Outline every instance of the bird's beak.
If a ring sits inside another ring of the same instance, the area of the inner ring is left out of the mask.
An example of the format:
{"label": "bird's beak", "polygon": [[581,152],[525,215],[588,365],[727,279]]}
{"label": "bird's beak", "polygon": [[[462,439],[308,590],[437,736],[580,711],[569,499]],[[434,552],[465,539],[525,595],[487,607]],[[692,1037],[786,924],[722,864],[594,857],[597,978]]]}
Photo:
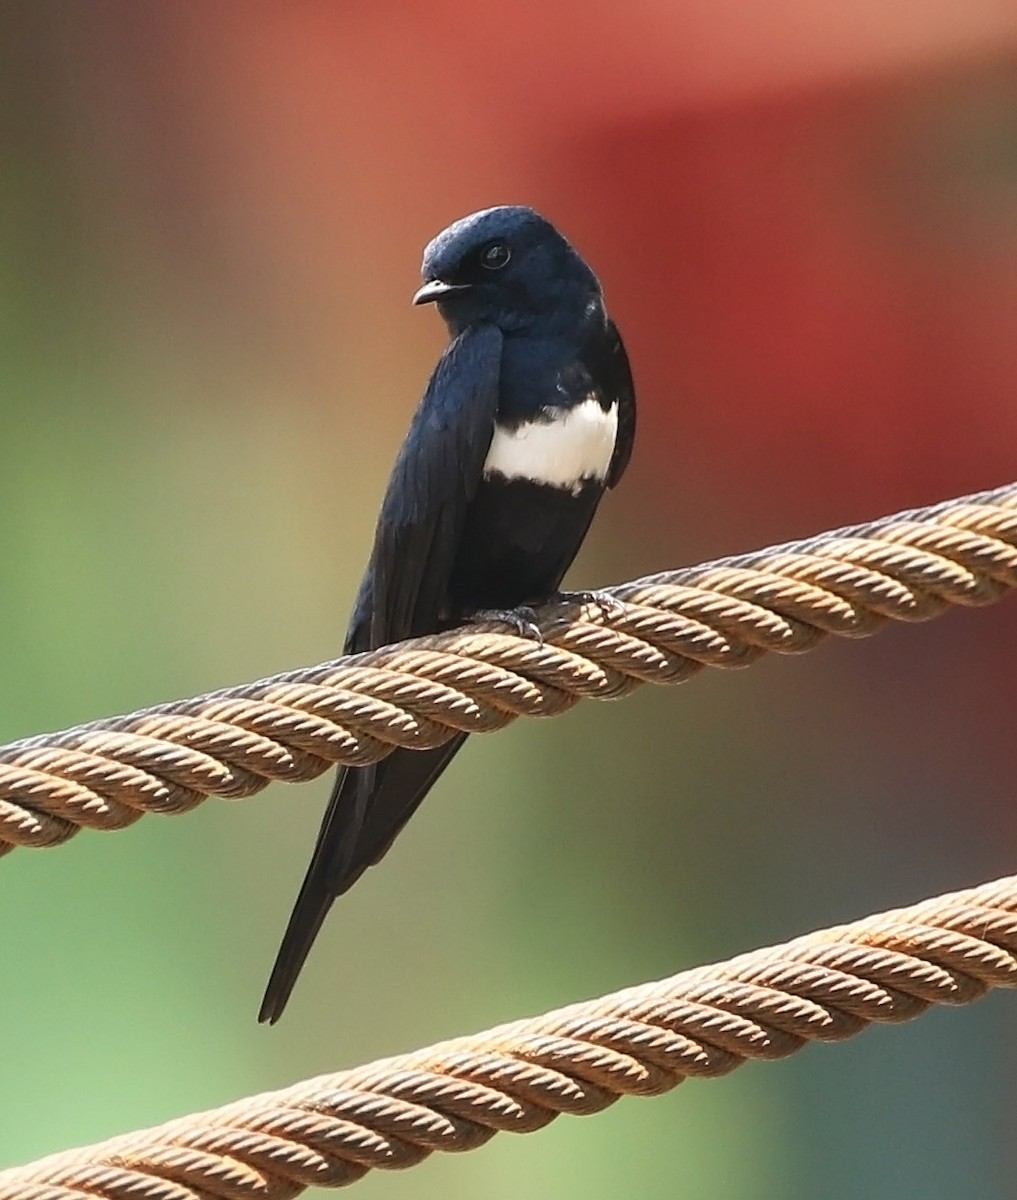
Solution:
{"label": "bird's beak", "polygon": [[412,301],[413,305],[419,305],[439,301],[454,293],[469,290],[470,284],[451,284],[439,279],[434,279],[426,282],[415,294]]}

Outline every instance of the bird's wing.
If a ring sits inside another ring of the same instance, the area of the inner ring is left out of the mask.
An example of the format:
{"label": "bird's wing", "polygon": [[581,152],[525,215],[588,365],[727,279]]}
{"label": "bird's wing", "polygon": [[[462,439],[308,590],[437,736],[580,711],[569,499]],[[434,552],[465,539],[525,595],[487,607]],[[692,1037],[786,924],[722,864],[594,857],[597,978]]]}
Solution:
{"label": "bird's wing", "polygon": [[613,321],[607,321],[607,339],[602,367],[608,390],[618,399],[618,421],[615,445],[607,477],[607,487],[614,488],[621,478],[629,462],[634,442],[636,426],[636,399],[631,371],[626,351],[618,330]]}
{"label": "bird's wing", "polygon": [[[431,379],[394,466],[378,522],[368,576],[371,595],[367,645],[371,648],[415,635],[434,632],[442,612],[468,505],[480,484],[497,412],[502,334],[491,325],[465,330],[446,350]],[[356,616],[350,633],[356,636]]]}
{"label": "bird's wing", "polygon": [[[359,591],[345,647],[353,654],[408,637],[435,631],[443,615],[447,590],[467,508],[479,485],[497,411],[502,338],[495,326],[465,331],[448,347],[432,376],[393,469],[379,517],[371,559]],[[335,897],[345,892],[368,866],[380,859],[464,740],[464,734],[441,747],[425,751],[398,750],[381,762],[364,768],[339,769],[314,850],[263,999],[259,1020],[275,1021],[280,1016],[308,952]]]}

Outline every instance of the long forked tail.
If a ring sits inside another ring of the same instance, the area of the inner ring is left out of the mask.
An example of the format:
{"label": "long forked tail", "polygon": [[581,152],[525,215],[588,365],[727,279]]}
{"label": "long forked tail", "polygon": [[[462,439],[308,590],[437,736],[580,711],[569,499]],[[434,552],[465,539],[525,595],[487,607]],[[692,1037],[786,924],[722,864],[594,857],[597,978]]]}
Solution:
{"label": "long forked tail", "polygon": [[275,1023],[282,1014],[296,981],[318,933],[340,889],[335,885],[348,865],[361,830],[377,767],[355,769],[340,768],[321,825],[312,857],[291,914],[268,982],[259,1013],[259,1022]]}
{"label": "long forked tail", "polygon": [[284,935],[259,1012],[259,1022],[275,1023],[280,1018],[310,950],[334,900],[353,886],[366,869],[379,861],[465,740],[466,734],[457,734],[450,742],[428,751],[396,750],[387,758],[371,767],[340,770],[322,823],[315,849]]}

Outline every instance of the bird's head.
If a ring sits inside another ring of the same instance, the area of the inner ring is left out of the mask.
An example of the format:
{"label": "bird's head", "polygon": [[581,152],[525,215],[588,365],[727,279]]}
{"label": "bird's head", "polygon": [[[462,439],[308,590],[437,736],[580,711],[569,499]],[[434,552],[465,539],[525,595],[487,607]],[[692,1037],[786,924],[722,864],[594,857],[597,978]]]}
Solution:
{"label": "bird's head", "polygon": [[602,311],[601,291],[596,277],[573,247],[545,218],[524,206],[500,206],[476,212],[448,226],[424,250],[422,269],[423,285],[414,296],[414,304],[434,302],[454,335],[477,323],[496,323],[506,334],[524,332],[539,320],[543,329],[567,328]]}

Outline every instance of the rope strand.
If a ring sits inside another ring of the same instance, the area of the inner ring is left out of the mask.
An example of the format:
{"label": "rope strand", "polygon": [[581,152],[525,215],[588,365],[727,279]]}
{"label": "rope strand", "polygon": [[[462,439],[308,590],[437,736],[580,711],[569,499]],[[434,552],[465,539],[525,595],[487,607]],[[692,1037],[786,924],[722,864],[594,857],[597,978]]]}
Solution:
{"label": "rope strand", "polygon": [[356,1181],[372,1169],[413,1167],[435,1150],[460,1151],[480,1147],[498,1131],[530,1132],[542,1128],[560,1114],[587,1115],[603,1110],[623,1095],[659,1095],[690,1077],[715,1078],[748,1061],[785,1058],[812,1041],[833,1042],[849,1038],[874,1022],[901,1022],[918,1016],[933,1004],[969,1004],[994,987],[1017,988],[1017,875],[830,929],[593,1000],[343,1072],[325,1075],[84,1149],[64,1152],[27,1166],[0,1171],[0,1200],[290,1200],[308,1186],[339,1187]]}
{"label": "rope strand", "polygon": [[285,673],[267,679],[0,746],[0,855],[18,846],[47,847],[64,843],[82,828],[120,830],[146,813],[185,813],[212,795],[234,800],[252,795],[272,781],[298,782],[315,778],[337,763],[367,764],[402,746],[428,749],[459,731],[484,732],[502,728],[517,716],[554,716],[584,698],[608,699],[625,695],[643,683],[674,684],[708,666],[736,669],[769,652],[795,654],[811,649],[826,636],[868,637],[890,620],[925,621],[954,605],[987,605],[1017,585],[1017,483],[777,547],[652,576],[606,590],[620,602],[618,611],[603,612],[595,605],[546,606],[538,614],[543,643],[507,633],[496,625],[472,626]]}

